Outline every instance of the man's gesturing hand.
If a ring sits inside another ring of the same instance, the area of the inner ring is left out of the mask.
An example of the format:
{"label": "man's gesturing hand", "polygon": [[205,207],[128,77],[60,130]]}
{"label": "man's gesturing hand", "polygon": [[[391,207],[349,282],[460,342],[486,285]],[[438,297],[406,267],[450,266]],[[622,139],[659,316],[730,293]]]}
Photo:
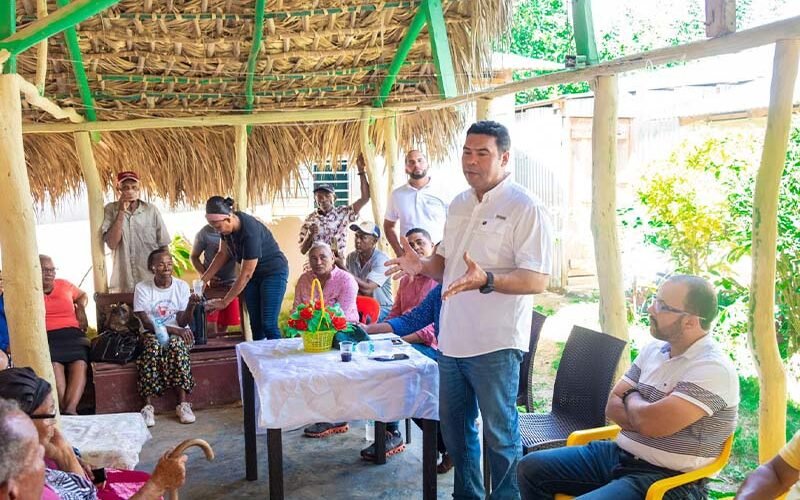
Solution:
{"label": "man's gesturing hand", "polygon": [[466,272],[459,278],[452,282],[442,296],[443,300],[447,300],[454,295],[464,291],[475,290],[486,284],[487,278],[486,272],[474,261],[470,258],[467,252],[465,252],[463,258],[467,266]]}
{"label": "man's gesturing hand", "polygon": [[400,240],[403,250],[403,255],[396,258],[388,260],[385,264],[388,269],[385,274],[396,280],[406,276],[412,277],[421,273],[423,269],[423,263],[419,255],[413,250],[405,237],[401,237]]}

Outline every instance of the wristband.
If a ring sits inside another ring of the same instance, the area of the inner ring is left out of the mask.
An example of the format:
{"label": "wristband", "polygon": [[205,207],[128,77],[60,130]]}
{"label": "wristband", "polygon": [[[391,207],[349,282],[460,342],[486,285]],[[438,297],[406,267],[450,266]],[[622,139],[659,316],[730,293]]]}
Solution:
{"label": "wristband", "polygon": [[639,393],[638,389],[636,388],[631,388],[627,390],[626,390],[621,397],[623,404],[624,404],[627,398],[634,393]]}

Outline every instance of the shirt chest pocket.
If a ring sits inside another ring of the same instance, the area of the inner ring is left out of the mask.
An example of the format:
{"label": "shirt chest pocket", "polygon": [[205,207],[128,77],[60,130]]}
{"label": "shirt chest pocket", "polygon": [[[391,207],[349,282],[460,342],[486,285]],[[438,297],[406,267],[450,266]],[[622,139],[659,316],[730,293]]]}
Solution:
{"label": "shirt chest pocket", "polygon": [[496,219],[485,219],[478,222],[473,232],[473,237],[469,249],[470,256],[480,265],[489,266],[495,266],[504,264],[512,256],[506,255],[510,247],[505,241],[508,235],[509,224],[505,220]]}

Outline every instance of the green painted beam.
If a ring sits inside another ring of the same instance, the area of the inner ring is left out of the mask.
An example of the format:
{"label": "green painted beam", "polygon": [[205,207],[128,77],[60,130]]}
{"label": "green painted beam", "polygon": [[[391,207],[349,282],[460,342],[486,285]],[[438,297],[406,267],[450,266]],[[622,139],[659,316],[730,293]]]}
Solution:
{"label": "green painted beam", "polygon": [[[75,25],[118,3],[121,0],[78,0],[63,8],[60,8],[53,13],[41,19],[34,21],[15,33],[0,40],[0,49],[5,49],[14,54],[18,54],[42,41]],[[62,0],[57,0],[57,5],[67,4]],[[9,0],[3,0],[3,4],[7,4]]]}
{"label": "green painted beam", "polygon": [[587,64],[591,65],[599,62],[593,23],[591,0],[572,0],[573,24],[575,39],[576,51],[578,56],[584,56]]}
{"label": "green painted beam", "polygon": [[381,85],[378,96],[373,102],[373,107],[382,107],[388,97],[400,71],[409,54],[414,43],[425,24],[427,19],[425,8],[421,6],[414,17],[409,27],[394,56],[387,74]]}
{"label": "green painted beam", "polygon": [[[5,39],[13,35],[16,30],[16,0],[3,0],[2,5],[0,5],[0,39]],[[17,72],[16,57],[12,53],[11,57],[3,64],[3,74],[12,74]]]}
{"label": "green painted beam", "polygon": [[[97,121],[94,101],[85,70],[82,57],[79,46],[77,33],[74,27],[70,26],[64,30],[64,35],[76,82],[80,95],[84,105],[84,112],[85,116],[88,121]],[[69,0],[56,0],[56,3],[59,8],[54,15],[77,4],[78,2],[70,4]]]}
{"label": "green painted beam", "polygon": [[256,0],[255,5],[255,13],[256,15],[254,23],[252,41],[250,53],[248,58],[247,67],[245,89],[245,96],[246,100],[245,109],[246,113],[252,113],[255,101],[255,97],[253,93],[254,79],[257,63],[263,37],[263,31],[266,0]]}
{"label": "green painted beam", "polygon": [[441,98],[449,98],[457,95],[455,73],[448,38],[446,25],[441,0],[426,0],[421,7],[425,12],[428,24],[428,29],[432,51],[437,72],[438,85]]}

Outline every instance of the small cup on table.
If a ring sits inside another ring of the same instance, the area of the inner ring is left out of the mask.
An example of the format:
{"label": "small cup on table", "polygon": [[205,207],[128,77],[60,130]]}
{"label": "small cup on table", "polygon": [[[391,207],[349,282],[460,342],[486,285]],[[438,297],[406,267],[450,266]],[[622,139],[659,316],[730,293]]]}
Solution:
{"label": "small cup on table", "polygon": [[342,362],[350,362],[352,359],[352,354],[354,347],[354,342],[348,341],[341,341],[339,345],[340,345],[340,353]]}

